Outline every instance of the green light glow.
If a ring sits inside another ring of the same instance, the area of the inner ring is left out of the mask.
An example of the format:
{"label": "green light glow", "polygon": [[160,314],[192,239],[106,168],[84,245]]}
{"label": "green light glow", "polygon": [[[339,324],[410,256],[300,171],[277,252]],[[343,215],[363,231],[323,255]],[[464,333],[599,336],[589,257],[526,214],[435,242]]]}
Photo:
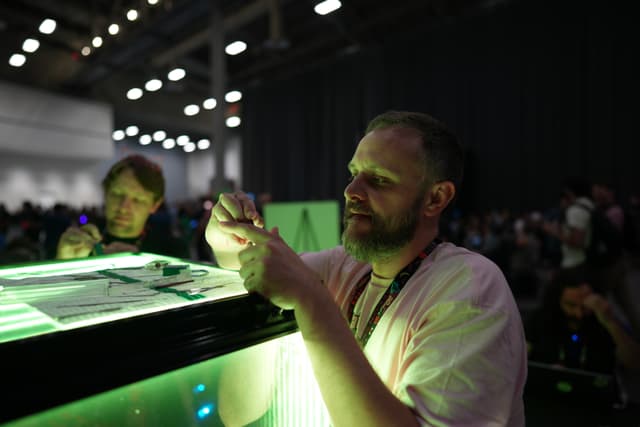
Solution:
{"label": "green light glow", "polygon": [[564,393],[570,393],[573,389],[572,384],[566,381],[558,381],[556,385],[557,390]]}
{"label": "green light glow", "polygon": [[[275,378],[275,384],[271,407],[252,426],[296,426],[312,427],[329,425],[329,419],[319,394],[300,334],[296,333],[277,339],[142,381],[49,410],[44,412],[7,423],[2,427],[86,427],[99,425],[140,427],[153,426],[223,426],[218,413],[221,392],[218,381],[225,366],[232,360],[251,354],[253,364],[260,366],[260,357],[269,345],[277,344],[279,357]],[[246,392],[247,404],[240,402],[238,406],[248,405],[256,398],[254,389]],[[240,387],[246,379],[239,376],[237,380]]]}
{"label": "green light glow", "polygon": [[149,262],[162,258],[176,261],[179,259],[143,253],[123,253],[105,256],[85,258],[74,260],[62,261],[55,261],[40,263],[26,264],[13,267],[4,267],[0,269],[0,277],[11,279],[17,279],[26,277],[43,276],[50,276],[70,274],[87,272],[111,268],[124,268],[144,265]]}

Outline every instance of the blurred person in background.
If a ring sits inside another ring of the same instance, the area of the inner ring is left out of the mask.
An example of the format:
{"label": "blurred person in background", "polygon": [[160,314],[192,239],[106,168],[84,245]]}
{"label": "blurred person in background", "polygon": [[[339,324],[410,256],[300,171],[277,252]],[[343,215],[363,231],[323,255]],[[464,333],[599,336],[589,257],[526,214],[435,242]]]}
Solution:
{"label": "blurred person in background", "polygon": [[189,249],[182,239],[174,236],[170,228],[150,225],[148,220],[162,205],[164,201],[165,180],[160,166],[140,155],[131,155],[120,160],[112,166],[103,180],[105,229],[101,230],[94,224],[90,223],[80,226],[71,226],[61,236],[57,246],[57,259],[68,259],[86,257],[90,255],[108,254],[120,252],[145,252],[182,258],[189,258]]}

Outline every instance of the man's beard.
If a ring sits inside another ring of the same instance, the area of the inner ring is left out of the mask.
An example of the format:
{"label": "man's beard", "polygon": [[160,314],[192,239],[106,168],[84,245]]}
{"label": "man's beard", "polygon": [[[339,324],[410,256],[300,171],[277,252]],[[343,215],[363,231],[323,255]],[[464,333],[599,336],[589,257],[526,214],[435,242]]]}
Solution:
{"label": "man's beard", "polygon": [[[391,258],[414,237],[417,228],[423,201],[423,197],[417,197],[413,204],[406,214],[388,218],[383,217],[375,213],[369,208],[359,203],[347,202],[343,220],[344,230],[342,236],[342,243],[346,252],[357,260],[369,263]],[[365,233],[357,234],[355,232],[349,233],[349,220],[352,215],[351,210],[367,215],[371,225],[370,230]]]}

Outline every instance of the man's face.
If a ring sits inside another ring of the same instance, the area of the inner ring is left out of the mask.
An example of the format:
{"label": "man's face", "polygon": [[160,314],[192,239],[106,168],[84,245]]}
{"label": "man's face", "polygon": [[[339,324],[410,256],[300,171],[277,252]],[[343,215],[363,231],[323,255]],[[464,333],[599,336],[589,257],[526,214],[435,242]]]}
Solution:
{"label": "man's face", "polygon": [[569,287],[564,289],[560,297],[560,306],[569,321],[570,326],[577,328],[585,316],[591,314],[590,310],[583,305],[585,298],[593,292],[591,287],[585,283],[577,287]]}
{"label": "man's face", "polygon": [[388,128],[370,132],[361,140],[349,165],[351,180],[344,192],[346,201],[343,221],[344,227],[342,242],[346,251],[358,260],[370,262],[390,257],[411,241],[421,220],[425,193],[422,140],[415,130],[403,128]]}
{"label": "man's face", "polygon": [[163,200],[154,201],[154,197],[153,193],[142,186],[131,169],[124,169],[112,182],[110,186],[105,192],[105,210],[106,224],[108,232],[114,236],[122,238],[130,238],[139,236],[144,228],[149,215],[155,212]]}

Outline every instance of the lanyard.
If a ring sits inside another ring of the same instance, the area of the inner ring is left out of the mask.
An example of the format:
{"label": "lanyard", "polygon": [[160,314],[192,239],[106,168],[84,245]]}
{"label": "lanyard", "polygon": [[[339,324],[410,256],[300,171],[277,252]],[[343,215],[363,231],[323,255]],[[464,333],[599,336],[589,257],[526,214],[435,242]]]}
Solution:
{"label": "lanyard", "polygon": [[[406,283],[419,267],[421,263],[435,248],[440,243],[440,239],[434,239],[424,250],[419,253],[417,257],[400,271],[395,277],[392,282],[378,302],[359,340],[362,348],[364,348],[384,313],[404,287]],[[354,311],[358,300],[364,291],[371,278],[372,271],[369,271],[360,279],[355,288],[348,309],[348,317],[351,330],[356,334],[356,330],[359,316],[354,316]]]}

